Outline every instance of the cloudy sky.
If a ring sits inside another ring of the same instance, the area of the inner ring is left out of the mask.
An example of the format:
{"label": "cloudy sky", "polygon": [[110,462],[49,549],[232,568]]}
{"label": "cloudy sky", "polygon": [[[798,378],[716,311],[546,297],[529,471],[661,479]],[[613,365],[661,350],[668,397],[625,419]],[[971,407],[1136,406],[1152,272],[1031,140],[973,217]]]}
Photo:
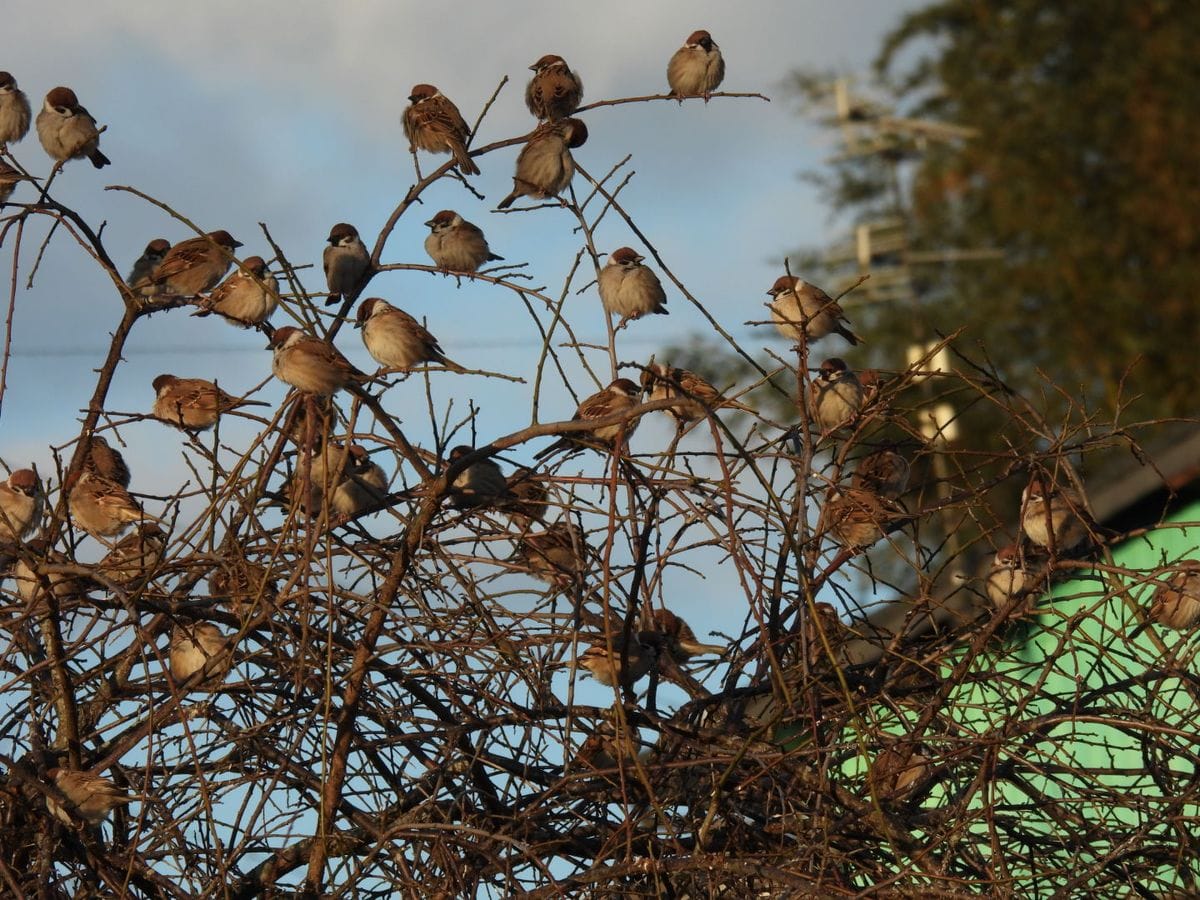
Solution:
{"label": "cloudy sky", "polygon": [[[296,264],[317,263],[331,224],[354,222],[370,243],[414,179],[398,118],[414,82],[436,83],[472,122],[503,76],[511,78],[475,139],[478,144],[526,133],[532,123],[521,98],[529,64],[546,52],[560,53],[583,75],[587,101],[665,91],[665,61],[695,27],[709,28],[728,60],[726,91],[761,91],[774,99],[628,105],[588,112],[591,141],[576,156],[595,175],[631,153],[634,179],[622,195],[626,208],[706,309],[751,350],[784,346],[772,329],[750,329],[786,250],[831,240],[830,213],[797,174],[817,166],[833,150],[828,137],[800,117],[780,83],[798,65],[863,73],[883,34],[913,2],[778,0],[754,3],[614,2],[595,4],[353,2],[75,3],[8,0],[2,68],[11,71],[37,108],[48,88],[70,85],[106,130],[101,145],[114,164],[101,172],[75,161],[55,184],[55,196],[103,229],[108,252],[126,268],[153,236],[181,240],[191,233],[142,199],[103,188],[129,184],[171,205],[205,229],[226,228],[245,244],[242,254],[270,256],[260,221]],[[0,459],[51,470],[48,446],[70,440],[120,311],[120,299],[93,265],[61,230],[49,246],[31,289],[24,282],[49,222],[36,218],[24,232],[6,392],[0,407]],[[450,356],[468,366],[531,377],[537,344],[531,321],[512,292],[413,272],[395,272],[376,278],[370,290],[426,320]],[[489,212],[510,187],[515,147],[480,159],[482,203],[450,181],[436,185],[391,235],[384,262],[425,262],[422,222],[442,207],[455,208],[484,228],[494,251],[528,266],[534,281],[556,296],[580,244],[567,213],[555,209],[503,216]],[[174,311],[139,324],[108,400],[111,411],[147,411],[154,397],[149,382],[160,373],[219,378],[227,389],[243,391],[270,375],[262,336]],[[446,374],[433,379],[433,398],[481,405],[480,438],[511,432],[530,420],[529,386]],[[138,491],[167,491],[184,477],[177,434],[147,422],[124,430]],[[671,315],[638,322],[619,337],[619,358],[636,360],[704,328],[703,318],[675,290],[668,291]],[[604,325],[594,287],[567,300],[566,314],[583,340],[603,341]],[[560,383],[546,384],[541,419],[568,418],[574,407]],[[610,216],[596,235],[601,251],[638,242],[619,220]],[[43,174],[49,165],[33,134],[13,149],[23,165]],[[356,364],[375,368],[349,329],[337,341]],[[633,446],[669,432],[661,425],[643,428]],[[309,290],[321,290],[319,267],[301,273]],[[13,235],[0,251],[0,265],[11,271]],[[424,441],[418,407],[405,422]],[[271,383],[262,396],[279,399],[284,391]],[[386,403],[405,402],[395,388]]]}

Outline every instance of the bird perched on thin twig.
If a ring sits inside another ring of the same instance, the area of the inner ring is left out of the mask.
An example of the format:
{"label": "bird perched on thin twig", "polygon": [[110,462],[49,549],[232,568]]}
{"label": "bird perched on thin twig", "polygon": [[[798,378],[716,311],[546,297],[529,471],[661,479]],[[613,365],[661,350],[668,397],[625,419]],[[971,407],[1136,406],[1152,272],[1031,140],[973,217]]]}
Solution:
{"label": "bird perched on thin twig", "polygon": [[[581,422],[603,419],[613,415],[633,409],[640,405],[641,388],[627,378],[619,378],[602,390],[584,399],[580,404],[571,422]],[[535,458],[542,458],[562,449],[575,449],[598,446],[608,449],[618,449],[635,432],[639,419],[631,418],[611,424],[599,426],[585,431],[566,434],[549,446],[535,454]]]}
{"label": "bird perched on thin twig", "polygon": [[598,275],[598,290],[605,310],[611,315],[621,316],[617,329],[621,329],[629,322],[649,314],[668,315],[665,292],[657,276],[653,271],[643,264],[644,257],[629,247],[621,247],[612,253]]}
{"label": "bird perched on thin twig", "polygon": [[26,544],[26,554],[22,554],[12,566],[11,575],[17,596],[26,604],[31,604],[42,595],[43,591],[49,591],[55,599],[61,601],[84,594],[94,585],[92,580],[77,574],[47,571],[46,566],[69,566],[72,561],[64,554],[52,548],[47,539],[39,537],[31,540]]}
{"label": "bird perched on thin twig", "polygon": [[461,215],[452,210],[441,210],[424,224],[431,229],[431,233],[425,238],[424,247],[437,266],[450,272],[474,273],[488,261],[503,261],[502,257],[491,252],[483,232],[478,226],[464,220]]}
{"label": "bird perched on thin twig", "polygon": [[1076,549],[1089,540],[1096,529],[1080,495],[1072,488],[1055,484],[1040,474],[1034,474],[1023,492],[1021,522],[1022,531],[1034,544],[1060,555]]}
{"label": "bird perched on thin twig", "polygon": [[528,109],[538,120],[558,120],[572,115],[582,102],[583,92],[582,81],[576,72],[572,71],[562,57],[554,54],[546,54],[529,67],[534,74],[528,83],[525,94],[525,101]]}
{"label": "bird perched on thin twig", "polygon": [[798,343],[818,340],[836,332],[854,346],[862,340],[847,328],[848,321],[840,305],[821,289],[797,277],[785,275],[778,278],[767,294],[773,298],[770,304],[771,315],[779,332],[785,337]]}
{"label": "bird perched on thin twig", "polygon": [[560,120],[544,122],[537,127],[517,158],[512,192],[498,204],[498,209],[507,209],[517,199],[524,196],[540,199],[556,197],[568,187],[575,173],[575,164],[571,151],[583,145],[589,136],[586,125],[580,119],[569,118]]}
{"label": "bird perched on thin twig", "polygon": [[292,326],[285,326],[274,330],[266,347],[274,351],[272,369],[277,378],[305,393],[318,396],[331,396],[341,390],[362,384],[368,380],[368,376],[352,365],[331,343],[309,335]]}
{"label": "bird perched on thin twig", "polygon": [[1176,569],[1155,590],[1151,598],[1150,615],[1161,624],[1177,630],[1186,630],[1195,626],[1200,620],[1200,560],[1181,560],[1176,565]]}
{"label": "bird perched on thin twig", "polygon": [[641,386],[649,401],[678,399],[677,403],[666,410],[681,425],[706,417],[711,412],[719,408],[732,408],[753,413],[751,408],[736,401],[727,399],[708,382],[691,371],[657,364],[652,361],[642,370]]}
{"label": "bird perched on thin twig", "polygon": [[13,75],[6,71],[0,71],[0,148],[7,148],[8,144],[18,142],[24,138],[30,127],[32,112],[27,96],[19,88]]}
{"label": "bird perched on thin twig", "polygon": [[363,343],[371,356],[385,368],[406,371],[423,363],[436,363],[461,373],[465,369],[445,356],[436,338],[411,315],[393,306],[381,298],[374,297],[362,301],[357,312],[356,328],[361,329]]}
{"label": "bird perched on thin twig", "polygon": [[44,496],[39,479],[33,469],[20,469],[12,472],[7,479],[0,483],[0,541],[15,542],[29,534],[40,524],[44,503]]}
{"label": "bird perched on thin twig", "polygon": [[175,625],[169,644],[169,658],[171,673],[176,682],[183,682],[202,671],[206,673],[198,682],[197,687],[210,688],[223,682],[232,665],[232,643],[215,624],[203,621]]}
{"label": "bird perched on thin twig", "polygon": [[8,201],[21,181],[37,182],[37,179],[25,175],[15,168],[0,159],[0,206]]}
{"label": "bird perched on thin twig", "polygon": [[459,169],[464,175],[479,175],[480,171],[469,155],[466,147],[470,137],[469,128],[457,107],[434,86],[427,84],[416,84],[409,95],[410,106],[404,111],[402,121],[406,137],[410,140],[410,152],[421,149],[434,154],[447,153],[452,154]]}
{"label": "bird perched on thin twig", "polygon": [[338,521],[353,517],[369,507],[378,503],[387,495],[387,476],[383,469],[373,461],[365,448],[354,443],[347,447],[332,441],[324,446],[323,451],[312,455],[309,472],[309,495],[306,503],[298,473],[293,481],[295,495],[313,515],[317,515],[325,501]]}
{"label": "bird perched on thin twig", "polygon": [[47,792],[45,799],[46,808],[64,824],[74,828],[76,821],[71,817],[73,813],[90,825],[96,826],[102,823],[111,811],[117,807],[144,798],[127,793],[108,779],[86,772],[55,767],[47,770],[46,775],[70,803],[71,807]]}
{"label": "bird perched on thin twig", "polygon": [[1025,593],[1027,578],[1027,572],[1018,545],[1010,544],[998,549],[994,557],[985,580],[985,588],[987,596],[993,607],[998,610],[1005,608],[1010,602]]}
{"label": "bird perched on thin twig", "polygon": [[220,568],[209,577],[209,595],[229,604],[235,614],[246,615],[251,612],[262,602],[272,605],[278,597],[278,585],[271,572],[265,567],[249,560],[235,559],[222,561]]}
{"label": "bird perched on thin twig", "polygon": [[895,502],[882,497],[872,491],[851,487],[843,488],[833,487],[828,492],[824,515],[827,530],[842,547],[859,552],[873,545],[887,534],[893,521],[903,515],[903,511]]}
{"label": "bird perched on thin twig", "polygon": [[72,523],[97,538],[114,537],[124,532],[133,523],[157,518],[144,512],[140,505],[124,487],[118,483],[88,471],[73,474],[68,480],[68,507]]}
{"label": "bird perched on thin twig", "polygon": [[873,491],[883,497],[894,500],[899,498],[907,490],[911,468],[909,463],[901,454],[890,448],[884,448],[870,454],[859,461],[851,480],[851,486]]}
{"label": "bird perched on thin twig", "polygon": [[123,586],[131,585],[150,576],[161,562],[166,549],[166,535],[156,523],[139,523],[134,531],[120,540],[98,565],[99,572],[110,581]]}
{"label": "bird perched on thin twig", "polygon": [[151,275],[165,257],[171,247],[170,242],[163,238],[157,238],[148,242],[140,257],[135,261],[126,279],[127,285],[134,291],[139,293],[150,284]]}
{"label": "bird perched on thin twig", "polygon": [[131,473],[122,455],[116,448],[112,447],[104,437],[94,434],[88,440],[88,447],[83,465],[85,471],[88,471],[115,482],[124,487],[128,487],[131,479]]}
{"label": "bird perched on thin twig", "polygon": [[654,629],[664,637],[666,648],[674,660],[680,663],[686,662],[694,656],[709,654],[723,654],[727,648],[721,645],[699,643],[692,629],[682,618],[665,608],[656,608],[653,613]]}
{"label": "bird perched on thin twig", "polygon": [[329,295],[325,302],[327,307],[341,302],[343,296],[356,298],[364,275],[370,265],[370,255],[356,228],[348,223],[338,223],[333,226],[327,239],[329,246],[323,250],[323,269],[326,277]]}
{"label": "bird perched on thin twig", "polygon": [[523,534],[511,561],[526,569],[531,576],[561,589],[578,578],[586,571],[587,546],[582,534],[561,521],[550,526],[543,532]]}
{"label": "bird perched on thin twig", "polygon": [[151,412],[155,417],[171,425],[188,430],[201,431],[212,427],[220,415],[247,406],[270,406],[262,401],[247,400],[228,394],[211,381],[195,378],[179,378],[171,374],[163,374],[156,377],[151,384],[157,395]]}
{"label": "bird perched on thin twig", "polygon": [[236,325],[244,327],[257,327],[268,321],[279,305],[279,280],[268,273],[265,260],[259,256],[250,256],[242,261],[241,266],[212,291],[210,295],[200,302],[198,310],[191,315],[201,317],[215,314]]}
{"label": "bird perched on thin twig", "polygon": [[549,506],[549,489],[545,481],[533,470],[526,467],[518,467],[507,478],[506,494],[507,498],[501,509],[518,529],[525,531],[535,522],[543,522]]}
{"label": "bird perched on thin twig", "polygon": [[931,768],[930,761],[920,750],[918,744],[907,742],[899,742],[879,752],[871,764],[868,775],[872,789],[881,799],[891,801],[900,799],[911,792],[929,773]]}
{"label": "bird perched on thin twig", "polygon": [[683,45],[670,58],[667,69],[667,77],[671,95],[681,100],[686,97],[703,97],[707,103],[711,93],[721,84],[725,74],[725,64],[719,47],[712,38],[709,32],[701,29],[690,34]]}
{"label": "bird perched on thin twig", "polygon": [[141,288],[143,296],[167,295],[192,297],[212,289],[225,276],[234,260],[233,251],[243,245],[223,229],[185,240],[171,247]]}
{"label": "bird perched on thin twig", "polygon": [[[508,485],[500,466],[492,459],[484,458],[474,462],[457,474],[450,487],[449,501],[452,506],[458,509],[471,509],[493,505],[507,495]],[[451,464],[474,452],[474,448],[467,445],[458,445],[449,452],[448,460]]]}
{"label": "bird perched on thin twig", "polygon": [[829,358],[820,363],[818,374],[809,384],[808,410],[813,419],[819,424],[823,432],[827,434],[850,424],[858,414],[863,402],[862,387],[854,373],[841,358]]}
{"label": "bird perched on thin twig", "polygon": [[572,668],[585,668],[597,682],[609,686],[617,686],[624,683],[632,685],[649,673],[656,661],[662,640],[652,632],[634,632],[627,645],[621,634],[613,634],[609,642],[602,636],[593,639],[593,644],[579,655]]}
{"label": "bird perched on thin twig", "polygon": [[96,169],[109,165],[110,161],[99,149],[100,134],[94,118],[79,102],[77,96],[70,88],[60,86],[53,89],[46,95],[43,106],[36,119],[36,127],[39,139],[46,153],[59,163],[87,157]]}

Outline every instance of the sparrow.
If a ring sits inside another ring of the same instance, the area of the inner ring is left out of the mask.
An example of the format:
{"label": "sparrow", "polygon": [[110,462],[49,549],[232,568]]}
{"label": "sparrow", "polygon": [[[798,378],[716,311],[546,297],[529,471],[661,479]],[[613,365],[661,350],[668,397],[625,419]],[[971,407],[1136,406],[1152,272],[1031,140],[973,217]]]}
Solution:
{"label": "sparrow", "polygon": [[654,629],[665,638],[665,645],[672,658],[680,663],[684,663],[694,656],[708,654],[723,654],[726,648],[722,645],[704,644],[697,641],[693,631],[684,620],[666,608],[654,609],[653,617]]}
{"label": "sparrow", "polygon": [[365,382],[369,377],[351,364],[331,343],[309,335],[292,326],[283,326],[272,333],[267,348],[274,351],[272,370],[275,377],[305,393],[321,396],[331,396],[339,391]]}
{"label": "sparrow", "polygon": [[206,673],[199,681],[198,686],[213,687],[224,680],[232,665],[232,646],[218,626],[205,620],[183,625],[175,625],[169,644],[169,659],[171,674],[176,682],[183,682],[202,670]]}
{"label": "sparrow", "polygon": [[410,143],[410,151],[415,153],[418,148],[431,153],[451,153],[460,171],[466,175],[477,175],[481,172],[468,154],[467,146],[470,136],[469,128],[456,106],[435,87],[428,84],[416,84],[409,95],[410,105],[404,111],[402,121],[405,134]]}
{"label": "sparrow", "polygon": [[117,483],[122,487],[128,487],[131,479],[131,473],[121,453],[110,445],[104,437],[95,434],[88,441],[88,448],[83,465],[84,470]]}
{"label": "sparrow", "polygon": [[211,597],[225,601],[237,615],[245,615],[252,611],[261,600],[273,605],[278,596],[278,585],[266,567],[244,560],[227,561],[222,564],[221,568],[209,577],[209,593]]}
{"label": "sparrow", "polygon": [[212,427],[220,415],[245,406],[270,406],[266,402],[246,400],[229,394],[210,381],[196,378],[180,378],[170,374],[162,374],[153,379],[152,386],[156,393],[152,414],[161,421],[185,430],[202,431]]}
{"label": "sparrow", "polygon": [[31,108],[25,93],[20,90],[14,77],[8,71],[0,71],[0,147],[6,148],[8,144],[19,142],[28,132],[31,120]]}
{"label": "sparrow", "polygon": [[535,522],[544,522],[549,503],[549,490],[545,481],[532,470],[526,467],[518,467],[508,476],[506,494],[507,498],[501,509],[520,530],[525,531]]}
{"label": "sparrow", "polygon": [[517,157],[513,191],[497,205],[499,209],[507,209],[518,197],[526,196],[541,199],[555,197],[567,188],[575,172],[575,164],[570,151],[583,145],[588,137],[587,127],[581,120],[569,118],[541,123],[535,130]]}
{"label": "sparrow", "polygon": [[72,89],[60,86],[53,89],[46,95],[43,106],[36,119],[36,126],[40,142],[48,156],[61,163],[71,159],[89,158],[95,168],[100,169],[111,162],[99,149],[99,132],[94,119],[80,103]]}
{"label": "sparrow", "polygon": [[683,46],[672,55],[667,66],[667,78],[671,95],[681,100],[685,97],[702,97],[707,101],[710,95],[722,82],[725,72],[725,64],[719,47],[706,30],[697,30],[688,36]]}
{"label": "sparrow", "polygon": [[581,534],[566,524],[561,522],[550,525],[544,532],[527,534],[522,537],[512,558],[513,562],[527,570],[529,575],[539,580],[560,588],[565,587],[584,573],[586,567],[587,547]]}
{"label": "sparrow", "polygon": [[643,369],[640,381],[642,390],[647,396],[647,400],[652,401],[678,398],[678,402],[666,410],[681,425],[706,417],[710,412],[720,408],[734,408],[753,413],[749,407],[723,397],[711,384],[691,371],[662,365],[651,362]]}
{"label": "sparrow", "polygon": [[422,363],[437,363],[457,371],[463,371],[462,367],[445,357],[436,338],[412,316],[379,298],[367,298],[358,307],[356,327],[361,329],[363,342],[369,354],[385,368],[407,371]]}
{"label": "sparrow", "polygon": [[341,302],[343,296],[357,297],[359,285],[370,264],[370,254],[354,226],[347,223],[339,223],[333,226],[327,239],[328,244],[323,253],[323,266],[329,292],[325,305],[331,306]]}
{"label": "sparrow", "polygon": [[158,238],[150,241],[146,246],[142,254],[134,263],[126,279],[126,283],[131,289],[138,291],[150,285],[150,276],[162,261],[172,246],[166,239]]}
{"label": "sparrow", "polygon": [[44,503],[44,497],[39,479],[33,469],[20,469],[12,472],[6,480],[0,483],[0,542],[17,542],[30,533],[40,524]]}
{"label": "sparrow", "polygon": [[821,362],[817,376],[809,383],[809,413],[821,427],[823,433],[829,433],[849,424],[857,415],[863,404],[863,393],[861,385],[854,373],[841,358],[829,358]]}
{"label": "sparrow", "polygon": [[224,230],[219,230],[183,241],[171,247],[157,267],[153,270],[141,292],[145,296],[161,295],[192,296],[211,290],[225,276],[233,262],[233,251],[243,245]]}
{"label": "sparrow", "polygon": [[784,275],[778,278],[767,294],[773,298],[770,304],[771,314],[778,330],[784,337],[799,343],[804,333],[809,341],[815,341],[835,332],[855,346],[862,340],[847,328],[848,321],[840,305],[821,289],[797,277]]}
{"label": "sparrow", "polygon": [[[631,685],[648,674],[656,661],[657,651],[654,633],[643,632],[633,634],[627,650],[622,635],[613,635],[611,640],[612,652],[609,652],[608,643],[603,641],[595,643],[579,655],[572,668],[585,668],[597,682],[609,686],[617,686],[624,681]],[[627,670],[622,664],[623,655],[628,665]]]}
{"label": "sparrow", "polygon": [[627,322],[649,314],[668,315],[665,292],[658,278],[652,270],[642,264],[644,258],[629,247],[621,247],[612,253],[598,275],[597,284],[602,303],[609,315],[616,314],[622,316],[617,329],[623,328]]}
{"label": "sparrow", "polygon": [[556,120],[568,117],[579,107],[583,96],[583,84],[577,73],[570,70],[567,63],[558,55],[546,54],[528,68],[534,73],[526,88],[525,101],[530,112],[539,120]]}
{"label": "sparrow", "polygon": [[[347,448],[335,442],[331,442],[325,446],[323,453],[312,455],[309,474],[310,501],[304,506],[314,515],[318,514],[326,497],[331,499],[329,503],[332,514],[347,519],[357,515],[365,509],[378,503],[388,494],[386,473],[378,464],[372,461],[366,449],[353,443]],[[304,501],[298,474],[295,481],[296,495]]]}
{"label": "sparrow", "polygon": [[114,537],[124,532],[132,523],[155,518],[146,514],[137,502],[121,484],[86,470],[69,478],[68,506],[71,518],[75,525],[95,537]]}
{"label": "sparrow", "polygon": [[166,533],[155,523],[140,523],[135,531],[120,540],[98,565],[100,573],[109,580],[120,585],[129,585],[149,576],[160,563],[166,549]]}
{"label": "sparrow", "polygon": [[62,553],[52,549],[48,540],[40,537],[31,540],[25,545],[30,555],[18,557],[12,568],[11,574],[17,596],[28,606],[39,598],[44,588],[49,590],[56,600],[62,601],[85,594],[92,584],[91,580],[81,576],[55,572],[39,572],[41,562],[51,566],[68,565],[73,561]]}
{"label": "sparrow", "polygon": [[0,206],[7,202],[14,192],[18,184],[22,181],[36,182],[38,180],[26,175],[0,159]]}
{"label": "sparrow", "polygon": [[838,544],[849,550],[860,551],[870,547],[884,537],[892,520],[903,514],[896,502],[884,498],[869,490],[851,487],[843,489],[835,487],[829,491],[824,512],[825,527]]}
{"label": "sparrow", "polygon": [[[471,509],[492,505],[508,493],[508,484],[500,467],[494,460],[484,458],[473,463],[459,473],[451,485],[449,496],[451,506],[457,509]],[[460,445],[451,449],[448,462],[452,463],[473,452],[474,448],[467,445]]]}
{"label": "sparrow", "polygon": [[810,667],[830,668],[845,661],[842,651],[847,640],[847,629],[843,626],[836,608],[828,602],[818,602],[813,604],[811,611],[807,611],[803,624],[803,632],[804,640],[803,649]]}
{"label": "sparrow", "polygon": [[55,767],[47,770],[46,775],[73,806],[69,807],[48,793],[45,798],[46,808],[57,818],[70,827],[77,825],[71,813],[93,826],[100,825],[114,808],[141,798],[127,793],[107,779],[87,772],[70,770]]}
{"label": "sparrow", "polygon": [[876,451],[858,461],[850,486],[872,491],[885,498],[893,500],[897,499],[907,490],[910,474],[910,465],[902,455],[891,449],[886,448]]}
{"label": "sparrow", "polygon": [[985,588],[987,596],[993,607],[998,610],[1007,606],[1009,602],[1023,593],[1027,582],[1027,572],[1022,561],[1019,549],[1016,544],[1009,544],[999,549],[996,553],[985,580]]}
{"label": "sparrow", "polygon": [[1156,588],[1151,597],[1150,615],[1161,624],[1177,630],[1188,630],[1200,622],[1200,560],[1181,560],[1172,574]]}
{"label": "sparrow", "polygon": [[[614,381],[606,388],[584,399],[580,404],[571,421],[576,422],[600,419],[635,408],[640,404],[641,388],[626,377]],[[624,443],[634,433],[639,423],[638,419],[632,418],[613,424],[600,426],[591,430],[567,434],[534,455],[536,459],[541,459],[561,449],[571,449],[591,446],[598,444],[610,449],[616,448],[618,442]]]}
{"label": "sparrow", "polygon": [[279,280],[268,273],[265,260],[259,256],[250,256],[202,301],[198,310],[191,315],[201,317],[216,313],[233,324],[245,327],[259,326],[268,321],[278,307],[279,301]]}
{"label": "sparrow", "polygon": [[929,774],[931,769],[930,760],[920,752],[917,745],[898,743],[879,752],[871,764],[868,775],[871,788],[880,799],[892,801],[900,799],[910,792],[913,787],[920,782]]}
{"label": "sparrow", "polygon": [[424,242],[425,249],[438,267],[453,272],[474,273],[487,262],[504,260],[501,256],[492,254],[481,228],[464,220],[458,213],[451,210],[442,210],[424,224],[432,230]]}
{"label": "sparrow", "polygon": [[1073,550],[1089,539],[1093,529],[1089,529],[1090,517],[1079,494],[1070,487],[1053,485],[1036,473],[1023,491],[1021,522],[1022,531],[1034,544],[1060,554]]}
{"label": "sparrow", "polygon": [[637,756],[637,748],[640,742],[640,735],[634,726],[620,726],[620,735],[610,722],[602,721],[584,741],[572,760],[572,767],[588,770],[609,770],[617,768],[623,764],[632,765]]}

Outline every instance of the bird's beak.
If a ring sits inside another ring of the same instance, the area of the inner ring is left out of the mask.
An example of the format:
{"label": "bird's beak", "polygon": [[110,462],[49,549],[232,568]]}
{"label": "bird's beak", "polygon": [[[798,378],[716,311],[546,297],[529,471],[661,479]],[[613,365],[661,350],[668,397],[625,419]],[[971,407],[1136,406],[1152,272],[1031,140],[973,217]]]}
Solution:
{"label": "bird's beak", "polygon": [[242,243],[235,240],[234,239],[233,246],[235,249],[240,248],[245,245]]}
{"label": "bird's beak", "polygon": [[425,222],[424,225],[428,227],[433,227],[434,223],[434,220],[430,220]]}

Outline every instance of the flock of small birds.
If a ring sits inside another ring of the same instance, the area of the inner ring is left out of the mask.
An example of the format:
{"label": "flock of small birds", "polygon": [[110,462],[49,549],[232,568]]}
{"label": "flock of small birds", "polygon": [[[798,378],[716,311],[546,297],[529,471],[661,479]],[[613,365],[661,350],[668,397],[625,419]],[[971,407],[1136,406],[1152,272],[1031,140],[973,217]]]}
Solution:
{"label": "flock of small birds", "polygon": [[[329,232],[323,258],[329,305],[344,304],[343,315],[357,302],[355,322],[367,351],[382,368],[375,376],[358,370],[331,342],[292,326],[272,327],[270,321],[280,302],[279,282],[262,256],[234,259],[240,243],[222,229],[173,244],[161,238],[150,241],[125,278],[130,297],[140,304],[176,300],[268,336],[274,376],[300,393],[289,433],[308,458],[306,477],[293,477],[289,498],[309,513],[339,525],[388,503],[388,477],[363,446],[321,438],[332,397],[343,390],[365,397],[368,385],[385,375],[432,365],[463,372],[420,321],[380,297],[358,298],[374,273],[371,256],[354,225],[338,222]],[[462,444],[449,452],[449,504],[458,510],[489,509],[505,514],[517,530],[514,564],[560,590],[584,578],[589,552],[583,536],[567,517],[546,524],[550,503],[546,479],[523,466],[506,475],[495,461]],[[65,482],[70,523],[110,548],[94,569],[107,585],[128,586],[148,577],[166,552],[168,535],[129,491],[130,473],[119,452],[100,436],[91,435],[82,465]],[[642,400],[660,401],[681,429],[722,409],[753,411],[692,372],[650,362],[637,382],[623,377],[580,402],[572,420],[576,425],[534,457],[591,449],[620,455],[639,423]],[[539,122],[517,157],[512,192],[497,205],[503,210],[519,199],[556,200],[576,172],[572,153],[588,140],[587,125],[573,116],[583,99],[583,82],[560,55],[545,55],[533,65],[524,101]],[[1035,586],[1024,565],[1033,549],[1060,555],[1086,547],[1096,533],[1078,493],[1039,474],[1026,487],[1020,522],[1025,543],[1000,549],[985,582],[990,601],[1000,607]],[[909,463],[897,449],[885,448],[860,459],[849,485],[830,487],[822,517],[826,532],[850,554],[867,550],[907,517],[899,498],[908,489]],[[0,543],[19,598],[32,605],[45,590],[64,598],[81,589],[82,576],[40,572],[38,564],[66,561],[43,537],[24,541],[41,526],[46,494],[34,469],[19,469],[0,482]],[[603,635],[575,663],[605,685],[629,686],[648,674],[662,654],[681,664],[698,655],[723,653],[724,647],[700,643],[683,619],[659,608],[650,628],[628,636]],[[840,304],[818,287],[787,273],[768,290],[771,317],[780,334],[804,348],[833,335],[859,345]],[[826,438],[848,429],[881,400],[878,380],[833,356],[821,362],[801,409]],[[449,154],[462,177],[480,173],[470,151],[471,132],[456,106],[433,85],[417,84],[401,119],[413,153]],[[666,315],[666,293],[658,277],[636,250],[623,246],[610,254],[597,279],[600,300],[619,330],[647,315]],[[153,418],[193,434],[213,427],[221,416],[263,403],[228,393],[207,379],[163,374],[153,380]],[[55,87],[35,119],[38,139],[57,167],[87,157],[97,169],[110,163],[100,149],[100,128],[70,88]],[[184,688],[216,688],[232,666],[234,647],[217,625],[202,621],[176,627],[169,646],[170,676]],[[46,806],[62,822],[98,824],[117,806],[137,799],[96,774],[55,768],[45,773],[59,794],[46,793]],[[483,231],[451,209],[433,215],[424,247],[438,268],[467,276],[502,258],[491,251]],[[724,59],[709,33],[699,29],[670,58],[667,73],[671,97],[708,99],[724,79]],[[1154,604],[1163,623],[1186,628],[1200,619],[1199,562],[1160,586]],[[250,563],[213,573],[209,588],[235,606],[251,604],[270,589],[271,572]],[[0,143],[4,148],[24,138],[32,121],[30,105],[11,74],[0,71]],[[31,176],[0,159],[0,204]]]}

